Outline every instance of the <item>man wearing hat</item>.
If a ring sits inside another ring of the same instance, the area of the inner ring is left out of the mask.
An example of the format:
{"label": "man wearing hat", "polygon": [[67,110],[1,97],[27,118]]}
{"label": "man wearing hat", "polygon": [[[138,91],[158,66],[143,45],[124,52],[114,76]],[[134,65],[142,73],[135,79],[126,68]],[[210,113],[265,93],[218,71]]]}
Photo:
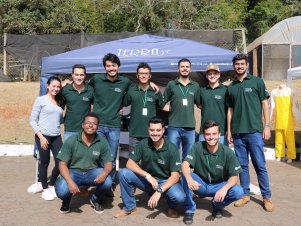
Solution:
{"label": "man wearing hat", "polygon": [[228,145],[227,139],[225,138],[226,124],[226,116],[227,108],[225,102],[225,94],[227,90],[227,87],[219,83],[220,71],[218,65],[211,63],[207,67],[206,74],[206,78],[208,82],[208,85],[200,89],[197,98],[199,102],[199,106],[201,109],[201,122],[200,135],[199,140],[204,142],[204,137],[202,132],[204,123],[209,120],[212,120],[216,122],[220,125],[220,129],[221,135],[218,141],[223,144]]}

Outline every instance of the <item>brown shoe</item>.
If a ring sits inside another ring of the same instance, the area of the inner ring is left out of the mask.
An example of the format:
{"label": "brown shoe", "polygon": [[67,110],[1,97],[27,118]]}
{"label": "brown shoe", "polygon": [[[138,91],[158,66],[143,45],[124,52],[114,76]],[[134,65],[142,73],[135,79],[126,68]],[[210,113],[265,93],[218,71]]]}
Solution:
{"label": "brown shoe", "polygon": [[235,207],[241,207],[248,203],[250,200],[250,196],[243,196],[241,199],[237,200],[234,204]]}
{"label": "brown shoe", "polygon": [[171,218],[178,218],[179,216],[179,215],[176,209],[171,209],[169,208],[167,212],[167,216]]}
{"label": "brown shoe", "polygon": [[88,188],[84,187],[86,188],[81,188],[80,191],[79,195],[83,197],[89,197],[90,196],[90,192],[89,192]]}
{"label": "brown shoe", "polygon": [[123,209],[116,213],[114,217],[117,218],[119,218],[124,217],[129,215],[134,214],[137,212],[137,208],[135,208],[129,211],[127,211],[123,210]]}
{"label": "brown shoe", "polygon": [[274,210],[274,206],[272,202],[271,198],[264,198],[263,201],[263,208],[268,212],[272,212]]}

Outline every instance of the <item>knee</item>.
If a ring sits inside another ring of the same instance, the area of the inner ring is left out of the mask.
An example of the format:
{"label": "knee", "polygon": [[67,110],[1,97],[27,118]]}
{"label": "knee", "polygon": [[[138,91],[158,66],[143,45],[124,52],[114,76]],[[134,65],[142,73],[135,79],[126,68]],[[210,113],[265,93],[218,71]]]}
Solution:
{"label": "knee", "polygon": [[129,169],[125,168],[122,169],[121,168],[118,172],[118,175],[119,181],[125,180],[125,178],[129,178],[130,176],[131,171]]}
{"label": "knee", "polygon": [[240,185],[236,185],[234,186],[233,186],[231,190],[232,190],[232,194],[235,199],[237,200],[241,198],[242,198],[243,194],[244,195],[243,189]]}
{"label": "knee", "polygon": [[102,185],[105,190],[108,189],[110,189],[112,186],[112,179],[109,175],[105,180],[103,184]]}
{"label": "knee", "polygon": [[56,193],[58,198],[63,199],[67,198],[70,194],[67,182],[65,180],[62,176],[59,176],[56,183],[55,187]]}

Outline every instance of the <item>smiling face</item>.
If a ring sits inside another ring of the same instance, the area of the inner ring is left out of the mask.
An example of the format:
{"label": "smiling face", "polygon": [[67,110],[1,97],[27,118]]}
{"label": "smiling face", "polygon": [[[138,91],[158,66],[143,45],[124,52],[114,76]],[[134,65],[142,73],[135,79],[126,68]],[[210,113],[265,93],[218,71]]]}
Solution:
{"label": "smiling face", "polygon": [[212,70],[210,70],[206,72],[206,77],[209,83],[209,84],[213,85],[217,83],[218,83],[220,77],[220,73],[218,71]]}
{"label": "smiling face", "polygon": [[178,67],[178,72],[181,77],[188,77],[191,71],[191,66],[189,62],[185,61],[184,61],[180,63]]}
{"label": "smiling face", "polygon": [[241,60],[236,60],[233,65],[233,67],[235,71],[236,75],[240,77],[240,76],[244,76],[246,74],[248,65],[245,59],[239,59]]}
{"label": "smiling face", "polygon": [[147,68],[139,68],[137,76],[138,79],[140,84],[148,84],[151,77],[151,74],[149,69]]}
{"label": "smiling face", "polygon": [[55,96],[60,92],[61,88],[61,82],[57,80],[52,80],[48,85],[47,83],[47,88],[48,92],[51,96]]}
{"label": "smiling face", "polygon": [[119,67],[117,63],[112,63],[114,62],[108,60],[106,61],[105,62],[105,68],[106,72],[109,77],[114,78],[116,77],[118,73]]}
{"label": "smiling face", "polygon": [[72,78],[74,83],[78,86],[81,86],[84,82],[86,77],[85,72],[85,70],[81,68],[75,68],[72,74]]}
{"label": "smiling face", "polygon": [[82,124],[82,128],[83,128],[85,134],[90,135],[92,135],[96,133],[98,127],[98,123],[99,123],[97,118],[95,117],[87,116]]}
{"label": "smiling face", "polygon": [[163,134],[164,136],[165,129],[161,123],[150,123],[148,129],[149,136],[154,143],[157,142],[159,142],[162,138],[163,140]]}
{"label": "smiling face", "polygon": [[218,126],[214,126],[209,128],[204,131],[204,138],[207,144],[207,146],[212,147],[214,147],[218,145],[220,134],[219,128]]}

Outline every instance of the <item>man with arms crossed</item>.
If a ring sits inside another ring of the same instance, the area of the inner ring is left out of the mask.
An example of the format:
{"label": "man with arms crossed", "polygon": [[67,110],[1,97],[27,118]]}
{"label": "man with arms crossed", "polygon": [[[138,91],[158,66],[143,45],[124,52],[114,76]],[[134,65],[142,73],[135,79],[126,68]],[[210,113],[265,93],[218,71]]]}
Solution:
{"label": "man with arms crossed", "polygon": [[[238,179],[238,175],[241,171],[241,168],[237,159],[233,151],[229,148],[219,142],[220,133],[219,124],[210,120],[203,123],[203,132],[205,141],[195,143],[191,150],[182,163],[183,182],[183,186],[186,194],[184,223],[189,225],[193,223],[193,216],[196,209],[196,205],[193,199],[193,192],[201,197],[213,197],[211,202],[213,209],[212,216],[218,218],[222,218],[224,207],[241,198],[243,194],[243,188],[237,185]],[[195,170],[191,173],[191,166]]]}
{"label": "man with arms crossed", "polygon": [[[235,80],[228,86],[227,97],[227,104],[228,108],[227,117],[227,137],[229,144],[234,143],[235,152],[242,168],[242,172],[240,174],[240,183],[244,191],[244,196],[234,204],[236,207],[240,207],[246,204],[250,201],[250,193],[249,156],[249,154],[257,175],[259,185],[263,199],[263,206],[266,211],[271,212],[274,208],[271,198],[271,193],[269,184],[269,180],[264,153],[264,144],[263,140],[267,140],[270,138],[269,107],[268,98],[269,100],[269,94],[262,79],[251,75],[247,73],[248,62],[247,55],[243,54],[238,54],[233,59],[233,65],[236,75]],[[262,119],[263,114],[264,124]]]}

